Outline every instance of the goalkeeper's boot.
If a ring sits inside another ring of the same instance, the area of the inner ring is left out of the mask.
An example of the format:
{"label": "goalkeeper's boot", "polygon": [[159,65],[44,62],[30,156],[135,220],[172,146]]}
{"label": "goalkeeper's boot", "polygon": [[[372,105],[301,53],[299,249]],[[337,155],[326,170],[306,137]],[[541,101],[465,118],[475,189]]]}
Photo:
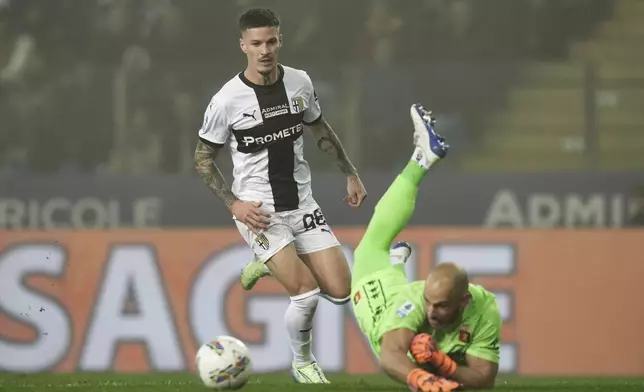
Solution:
{"label": "goalkeeper's boot", "polygon": [[432,112],[426,110],[419,104],[415,104],[411,106],[410,112],[414,127],[414,144],[422,150],[426,158],[430,164],[440,160],[446,156],[449,146],[443,137],[437,134],[434,130],[436,119],[432,116]]}
{"label": "goalkeeper's boot", "polygon": [[243,269],[241,275],[241,285],[244,290],[251,290],[254,286],[261,278],[266,276],[270,276],[270,272],[268,268],[265,263],[257,260],[253,260],[247,264]]}
{"label": "goalkeeper's boot", "polygon": [[326,378],[322,370],[316,362],[300,367],[297,367],[295,363],[292,364],[291,374],[293,378],[296,383],[307,384],[331,384]]}
{"label": "goalkeeper's boot", "polygon": [[390,252],[390,260],[393,264],[398,263],[405,264],[412,252],[411,246],[408,242],[404,241],[398,241],[391,247]]}

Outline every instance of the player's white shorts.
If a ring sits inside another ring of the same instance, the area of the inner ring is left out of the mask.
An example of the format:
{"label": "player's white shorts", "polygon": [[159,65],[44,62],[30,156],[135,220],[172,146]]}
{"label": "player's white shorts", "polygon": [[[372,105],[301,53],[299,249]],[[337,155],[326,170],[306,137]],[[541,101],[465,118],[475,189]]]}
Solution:
{"label": "player's white shorts", "polygon": [[235,219],[235,223],[242,236],[251,248],[259,261],[265,262],[287,245],[294,241],[297,254],[307,254],[341,245],[328,225],[319,205],[314,202],[304,207],[296,210],[280,212],[271,212],[269,227],[260,235],[256,235],[244,224]]}

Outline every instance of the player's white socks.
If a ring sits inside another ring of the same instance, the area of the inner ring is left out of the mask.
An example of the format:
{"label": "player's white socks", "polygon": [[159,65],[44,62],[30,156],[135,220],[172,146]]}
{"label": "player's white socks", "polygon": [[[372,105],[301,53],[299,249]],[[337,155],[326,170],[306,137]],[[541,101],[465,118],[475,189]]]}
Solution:
{"label": "player's white socks", "polygon": [[426,170],[430,170],[429,169],[433,163],[432,157],[426,157],[425,153],[423,151],[420,147],[416,147],[413,153],[411,160],[412,160],[418,164],[423,168]]}
{"label": "player's white socks", "polygon": [[293,353],[296,367],[301,367],[316,361],[312,353],[312,321],[318,304],[320,291],[318,287],[317,289],[297,296],[291,297],[291,302],[288,307],[285,314],[285,321],[288,334],[290,339],[290,343]]}

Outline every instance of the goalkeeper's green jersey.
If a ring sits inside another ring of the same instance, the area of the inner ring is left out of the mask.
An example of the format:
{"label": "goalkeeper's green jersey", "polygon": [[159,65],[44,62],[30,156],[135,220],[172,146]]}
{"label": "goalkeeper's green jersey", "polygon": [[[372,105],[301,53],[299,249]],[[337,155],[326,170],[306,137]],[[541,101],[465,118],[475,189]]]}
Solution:
{"label": "goalkeeper's green jersey", "polygon": [[417,281],[396,287],[380,284],[390,280],[385,276],[378,277],[381,272],[363,285],[355,288],[353,295],[355,313],[361,328],[368,338],[375,354],[379,357],[382,336],[389,331],[405,328],[417,333],[428,333],[433,336],[441,351],[447,354],[460,364],[464,363],[465,355],[475,356],[495,363],[499,363],[500,337],[502,321],[495,296],[479,285],[469,284],[469,291],[472,298],[464,313],[460,324],[448,330],[434,331],[427,321],[424,299],[424,281]]}

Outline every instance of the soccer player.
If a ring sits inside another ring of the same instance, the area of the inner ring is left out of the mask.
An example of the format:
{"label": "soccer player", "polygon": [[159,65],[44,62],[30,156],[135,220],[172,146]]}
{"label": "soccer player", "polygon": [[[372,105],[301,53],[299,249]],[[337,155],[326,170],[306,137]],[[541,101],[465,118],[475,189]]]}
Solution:
{"label": "soccer player", "polygon": [[493,388],[498,368],[501,319],[495,297],[481,286],[470,284],[466,273],[453,263],[441,263],[433,269],[424,281],[408,282],[404,272],[404,264],[412,250],[405,242],[395,244],[390,251],[391,242],[405,226],[413,212],[419,185],[431,167],[447,154],[448,147],[443,138],[434,132],[434,118],[419,105],[412,105],[411,114],[414,125],[414,151],[410,161],[379,201],[364,236],[355,251],[352,281],[352,303],[359,326],[368,338],[382,370],[394,379],[407,384],[414,391],[451,391],[457,388]]}
{"label": "soccer player", "polygon": [[[292,374],[296,381],[302,383],[328,383],[311,350],[312,322],[320,295],[336,304],[347,304],[350,293],[350,270],[339,244],[312,194],[310,168],[303,156],[303,132],[309,132],[317,142],[319,148],[332,157],[347,178],[348,204],[358,208],[367,195],[355,168],[348,158],[337,136],[324,118],[311,79],[305,71],[278,64],[278,51],[282,44],[279,17],[269,9],[250,9],[240,17],[239,26],[241,32],[240,47],[247,58],[246,69],[228,81],[212,98],[206,110],[195,153],[196,169],[205,183],[228,207],[239,231],[254,253],[257,261],[249,264],[241,280],[249,290],[259,278],[269,273],[285,288],[292,300],[284,315],[293,355]],[[234,166],[234,179],[231,190],[214,162],[224,144],[230,148]]]}

